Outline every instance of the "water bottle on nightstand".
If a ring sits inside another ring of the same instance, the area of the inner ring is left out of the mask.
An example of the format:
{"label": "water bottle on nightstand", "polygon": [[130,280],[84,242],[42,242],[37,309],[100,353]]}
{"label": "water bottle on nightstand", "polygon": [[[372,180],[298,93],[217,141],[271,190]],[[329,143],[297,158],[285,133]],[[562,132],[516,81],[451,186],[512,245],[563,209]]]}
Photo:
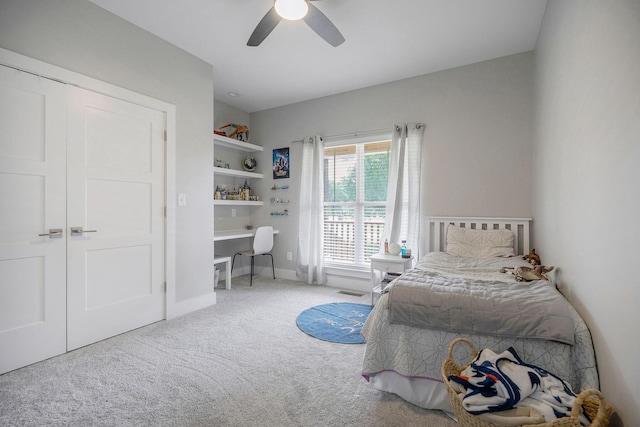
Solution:
{"label": "water bottle on nightstand", "polygon": [[406,246],[406,240],[402,240],[401,252],[401,256],[405,257],[407,249]]}

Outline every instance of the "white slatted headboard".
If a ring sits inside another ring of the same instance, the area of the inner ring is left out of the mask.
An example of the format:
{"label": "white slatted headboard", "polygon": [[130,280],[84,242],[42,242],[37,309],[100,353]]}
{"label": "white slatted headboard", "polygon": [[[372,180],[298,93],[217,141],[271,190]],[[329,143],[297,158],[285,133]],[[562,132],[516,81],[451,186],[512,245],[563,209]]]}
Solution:
{"label": "white slatted headboard", "polygon": [[448,224],[453,224],[460,227],[489,230],[494,229],[508,229],[514,232],[514,250],[517,255],[521,255],[528,254],[530,250],[530,226],[531,218],[481,218],[459,217],[427,217],[427,225],[428,251],[445,251],[446,239],[446,232]]}

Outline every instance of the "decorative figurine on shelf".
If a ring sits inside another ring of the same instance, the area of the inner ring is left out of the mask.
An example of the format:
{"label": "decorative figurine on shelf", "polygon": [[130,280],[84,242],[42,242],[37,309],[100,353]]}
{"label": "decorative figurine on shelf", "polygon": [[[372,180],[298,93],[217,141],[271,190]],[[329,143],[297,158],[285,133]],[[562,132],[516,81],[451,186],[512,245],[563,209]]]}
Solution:
{"label": "decorative figurine on shelf", "polygon": [[289,188],[289,185],[285,185],[277,186],[274,184],[271,188],[271,190],[284,190]]}
{"label": "decorative figurine on shelf", "polygon": [[216,186],[216,189],[214,195],[214,199],[217,200],[221,200],[221,192],[219,186]]}
{"label": "decorative figurine on shelf", "polygon": [[242,199],[246,201],[249,201],[250,199],[250,195],[251,189],[248,184],[248,182],[245,178],[245,181],[243,187],[241,188],[241,192],[243,196]]}
{"label": "decorative figurine on shelf", "polygon": [[256,159],[252,157],[246,157],[243,161],[242,165],[245,170],[249,172],[251,172],[255,171],[257,164]]}
{"label": "decorative figurine on shelf", "polygon": [[241,189],[236,189],[234,186],[233,190],[227,191],[226,198],[228,200],[245,200],[244,195],[244,189],[240,188]]}
{"label": "decorative figurine on shelf", "polygon": [[216,167],[225,168],[229,169],[229,164],[223,161],[224,160],[215,159],[216,165],[215,165]]}
{"label": "decorative figurine on shelf", "polygon": [[227,137],[241,141],[245,142],[249,142],[249,129],[247,126],[239,124],[229,122],[218,129],[223,131]]}

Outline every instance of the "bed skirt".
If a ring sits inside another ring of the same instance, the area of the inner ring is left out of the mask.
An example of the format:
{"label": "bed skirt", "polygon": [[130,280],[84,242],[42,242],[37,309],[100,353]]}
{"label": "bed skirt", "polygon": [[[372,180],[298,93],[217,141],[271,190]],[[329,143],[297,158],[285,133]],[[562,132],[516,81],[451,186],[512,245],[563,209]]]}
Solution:
{"label": "bed skirt", "polygon": [[[412,326],[389,323],[388,294],[383,294],[369,316],[363,328],[362,333],[366,340],[366,346],[362,370],[363,377],[372,383],[375,388],[393,393],[418,406],[428,409],[441,409],[451,411],[445,387],[440,378],[442,362],[447,358],[448,347],[451,341],[461,335],[452,332],[417,328]],[[490,348],[497,352],[503,351],[513,346],[525,361],[538,366],[566,380],[576,393],[589,388],[599,389],[599,384],[595,356],[590,333],[584,322],[577,312],[571,307],[575,322],[575,344],[571,345],[557,342],[537,339],[507,338],[485,335],[465,334],[479,349]],[[456,350],[454,359],[466,364],[469,356]]]}
{"label": "bed skirt", "polygon": [[369,380],[373,387],[379,390],[392,393],[397,395],[408,402],[423,408],[440,410],[451,413],[453,412],[445,385],[442,382],[424,378],[411,378],[405,377],[395,372],[387,371],[370,376]]}

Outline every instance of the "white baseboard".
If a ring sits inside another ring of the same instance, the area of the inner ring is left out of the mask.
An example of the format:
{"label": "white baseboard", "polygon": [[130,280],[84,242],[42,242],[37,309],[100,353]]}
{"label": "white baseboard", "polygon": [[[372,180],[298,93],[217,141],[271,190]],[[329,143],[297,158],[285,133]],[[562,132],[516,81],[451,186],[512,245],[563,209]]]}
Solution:
{"label": "white baseboard", "polygon": [[[326,286],[328,286],[348,290],[358,291],[366,293],[371,291],[371,283],[370,278],[364,279],[356,276],[335,274],[334,272],[327,272],[327,281]],[[296,276],[296,271],[294,270],[276,269],[276,277],[284,279],[301,281],[301,279]]]}
{"label": "white baseboard", "polygon": [[295,270],[277,269],[276,270],[276,277],[288,280],[300,281],[300,280],[296,275],[296,274]]}
{"label": "white baseboard", "polygon": [[[332,269],[327,275],[327,286],[333,287],[341,289],[357,291],[366,293],[371,291],[371,282],[368,274],[366,279],[362,278],[362,274],[356,275],[348,275],[336,274]],[[297,276],[295,270],[283,269],[276,269],[276,278],[281,279],[297,281],[302,281]],[[272,273],[271,267],[256,267],[255,274],[265,277],[270,277]],[[244,266],[246,267],[234,268],[234,272],[233,277],[250,274],[250,266]],[[222,282],[225,276],[221,273],[220,280]]]}

